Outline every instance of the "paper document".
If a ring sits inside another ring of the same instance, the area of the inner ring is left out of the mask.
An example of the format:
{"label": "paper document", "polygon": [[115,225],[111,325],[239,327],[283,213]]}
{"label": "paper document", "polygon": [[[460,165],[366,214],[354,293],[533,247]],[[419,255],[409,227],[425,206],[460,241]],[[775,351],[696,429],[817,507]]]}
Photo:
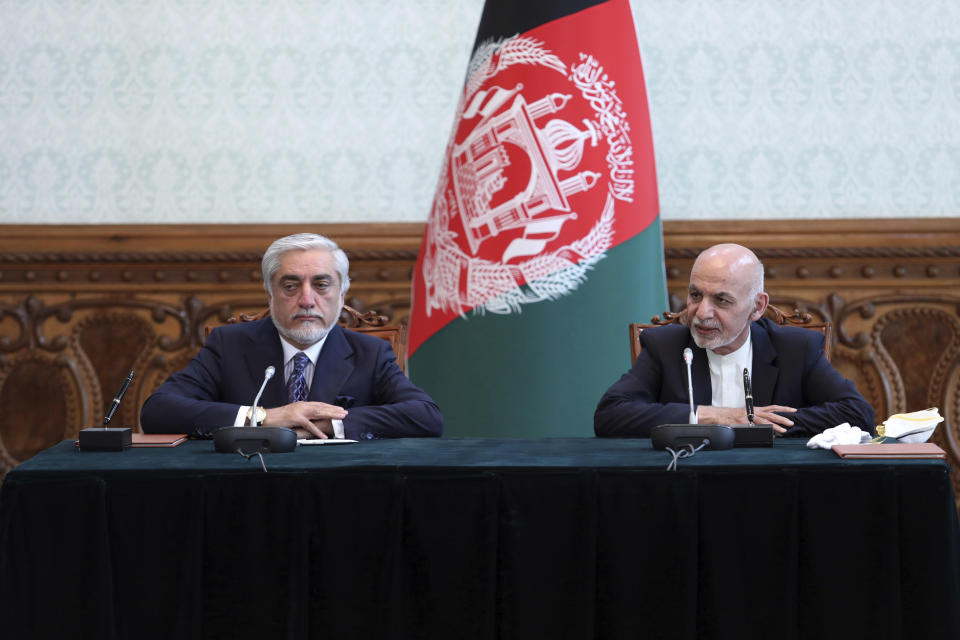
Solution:
{"label": "paper document", "polygon": [[356,443],[356,440],[348,439],[336,439],[334,438],[322,439],[316,438],[318,439],[298,439],[297,441],[298,445],[330,445],[343,444]]}

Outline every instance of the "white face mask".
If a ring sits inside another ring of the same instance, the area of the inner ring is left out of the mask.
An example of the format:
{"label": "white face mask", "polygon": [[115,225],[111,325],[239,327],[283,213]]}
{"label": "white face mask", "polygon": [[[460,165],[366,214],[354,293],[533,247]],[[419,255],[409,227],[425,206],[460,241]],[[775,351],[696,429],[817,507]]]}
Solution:
{"label": "white face mask", "polygon": [[937,407],[929,409],[901,414],[896,414],[885,420],[877,430],[879,435],[897,439],[901,442],[914,443],[921,443],[927,441],[933,433],[937,425],[945,419],[940,415]]}

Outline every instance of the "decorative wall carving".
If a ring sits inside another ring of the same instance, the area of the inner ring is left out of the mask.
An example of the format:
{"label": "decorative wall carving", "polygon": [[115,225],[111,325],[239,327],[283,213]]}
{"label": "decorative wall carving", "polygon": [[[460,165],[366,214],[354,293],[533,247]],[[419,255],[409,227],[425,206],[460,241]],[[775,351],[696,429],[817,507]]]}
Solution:
{"label": "decorative wall carving", "polygon": [[[302,225],[88,226],[15,226],[5,226],[0,242],[0,415],[0,473],[82,428],[101,424],[105,407],[131,367],[138,375],[112,424],[137,425],[139,406],[169,373],[183,367],[202,342],[203,328],[241,312],[255,312],[267,305],[258,265],[263,249],[276,237],[305,229]],[[671,307],[681,308],[693,259],[701,249],[718,242],[738,242],[754,248],[765,264],[772,302],[783,309],[797,308],[835,324],[833,362],[848,377],[853,379],[875,409],[878,421],[894,413],[937,406],[946,419],[932,439],[948,451],[953,469],[960,469],[960,220],[820,220],[814,222],[664,222],[664,245]],[[405,323],[409,315],[409,289],[423,224],[316,224],[311,229],[335,237],[350,255],[352,286],[346,302],[361,311],[376,309],[394,323]],[[960,472],[954,471],[954,483],[960,496]]]}

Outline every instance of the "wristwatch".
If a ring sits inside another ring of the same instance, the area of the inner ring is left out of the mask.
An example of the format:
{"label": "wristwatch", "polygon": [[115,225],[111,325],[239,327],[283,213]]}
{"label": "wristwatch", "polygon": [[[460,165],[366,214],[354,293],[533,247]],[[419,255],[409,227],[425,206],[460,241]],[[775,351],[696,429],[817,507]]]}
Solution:
{"label": "wristwatch", "polygon": [[257,407],[250,407],[246,413],[246,417],[248,424],[253,425],[253,416],[254,408],[256,411],[256,421],[257,425],[262,425],[266,417],[266,412],[263,406],[259,406]]}

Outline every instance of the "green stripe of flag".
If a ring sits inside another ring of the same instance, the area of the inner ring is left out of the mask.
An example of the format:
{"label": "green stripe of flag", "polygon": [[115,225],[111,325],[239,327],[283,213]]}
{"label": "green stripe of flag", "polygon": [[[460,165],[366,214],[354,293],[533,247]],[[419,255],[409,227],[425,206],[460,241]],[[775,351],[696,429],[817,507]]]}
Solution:
{"label": "green stripe of flag", "polygon": [[410,378],[434,398],[444,414],[446,437],[504,437],[593,436],[593,411],[602,393],[629,367],[628,323],[646,321],[667,309],[661,226],[659,217],[645,231],[615,247],[587,273],[587,280],[575,291],[554,301],[523,305],[521,313],[506,315],[468,313],[465,318],[458,318],[429,338],[409,359]]}

